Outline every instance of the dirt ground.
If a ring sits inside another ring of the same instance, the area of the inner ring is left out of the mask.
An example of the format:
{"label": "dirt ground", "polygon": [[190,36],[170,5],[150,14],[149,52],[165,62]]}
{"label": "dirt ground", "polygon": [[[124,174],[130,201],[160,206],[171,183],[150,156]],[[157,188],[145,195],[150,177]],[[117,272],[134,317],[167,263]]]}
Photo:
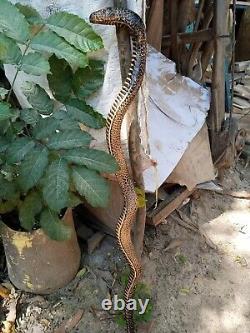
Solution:
{"label": "dirt ground", "polygon": [[[145,248],[143,260],[144,268],[144,274],[143,283],[151,289],[152,295],[153,313],[150,323],[140,325],[139,332],[168,333],[250,333],[250,201],[220,195],[213,192],[202,191],[198,197],[190,202],[183,208],[186,214],[205,231],[210,240],[217,245],[216,249],[209,247],[201,235],[185,228],[177,223],[170,217],[163,224],[156,228],[147,227],[145,241]],[[114,314],[101,311],[101,301],[111,293],[122,293],[122,287],[118,280],[124,273],[125,264],[114,240],[110,237],[106,237],[99,248],[91,255],[83,255],[81,272],[69,286],[49,296],[36,296],[24,293],[20,295],[16,325],[18,333],[57,333],[68,332],[65,328],[70,318],[78,324],[69,332],[76,333],[124,332],[123,328],[118,326],[114,321]],[[227,172],[223,185],[225,189],[237,191],[250,189],[250,169],[246,170],[239,164],[236,170],[231,170]]]}

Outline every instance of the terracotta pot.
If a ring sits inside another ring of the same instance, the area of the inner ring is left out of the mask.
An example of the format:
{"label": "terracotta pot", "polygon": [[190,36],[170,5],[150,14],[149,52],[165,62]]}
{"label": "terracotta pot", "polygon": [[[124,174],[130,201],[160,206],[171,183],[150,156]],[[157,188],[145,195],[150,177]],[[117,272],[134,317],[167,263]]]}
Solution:
{"label": "terracotta pot", "polygon": [[50,239],[42,230],[38,230],[30,232],[20,232],[12,230],[3,223],[1,227],[1,231],[6,257],[9,277],[12,283],[18,288],[24,291],[39,294],[48,294],[68,284],[75,276],[79,268],[80,262],[80,249],[77,240],[72,214],[72,210],[68,209],[63,218],[64,222],[72,229],[72,238],[66,241],[55,241]]}

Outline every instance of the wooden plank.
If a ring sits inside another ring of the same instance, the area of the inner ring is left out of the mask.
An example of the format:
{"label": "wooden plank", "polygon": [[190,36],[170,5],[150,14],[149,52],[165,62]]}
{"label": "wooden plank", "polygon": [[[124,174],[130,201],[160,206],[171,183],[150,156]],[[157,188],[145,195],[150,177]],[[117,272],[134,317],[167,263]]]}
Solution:
{"label": "wooden plank", "polygon": [[233,107],[233,112],[234,114],[238,114],[242,116],[243,116],[249,113],[249,109],[245,109],[245,110],[238,108],[240,107],[234,106]]}
{"label": "wooden plank", "polygon": [[246,86],[241,85],[239,84],[240,85],[235,85],[234,88],[234,94],[237,96],[239,96],[245,99],[250,100],[250,88]]}
{"label": "wooden plank", "polygon": [[242,77],[241,82],[245,85],[249,85],[250,87],[250,75],[244,75],[246,76]]}
{"label": "wooden plank", "polygon": [[234,80],[237,84],[237,82],[239,83],[243,82],[242,81],[245,77],[245,73],[235,73],[234,76]]}
{"label": "wooden plank", "polygon": [[176,209],[181,206],[181,205],[194,191],[195,190],[190,191],[185,187],[181,187],[183,188],[179,188],[172,194],[171,194],[169,198],[159,204],[157,208],[152,210],[151,211],[147,213],[147,224],[153,225],[155,226],[161,223],[167,217]]}
{"label": "wooden plank", "polygon": [[235,62],[235,71],[238,72],[244,72],[250,65],[250,61],[241,61],[239,62]]}
{"label": "wooden plank", "polygon": [[250,6],[250,2],[240,1],[236,1],[236,5],[239,6],[249,7]]}
{"label": "wooden plank", "polygon": [[[205,29],[197,31],[198,32],[182,33],[178,33],[178,42],[180,42],[186,44],[199,41],[209,41],[213,39],[213,33],[212,29],[208,28],[210,29]],[[169,35],[165,35],[167,36],[163,36],[163,38],[164,46],[166,47],[170,45],[171,45],[171,36]]]}
{"label": "wooden plank", "polygon": [[250,109],[250,103],[246,100],[242,98],[238,97],[235,97],[234,95],[233,102],[233,106],[235,106],[243,110],[247,110]]}
{"label": "wooden plank", "polygon": [[243,84],[244,86],[248,86],[249,89],[250,87],[250,75],[246,74],[248,73],[242,72],[240,73],[235,73],[234,80],[237,84]]}
{"label": "wooden plank", "polygon": [[250,142],[250,110],[249,108],[248,113],[244,114],[242,114],[234,113],[233,117],[238,120],[238,125],[239,129],[245,129],[247,134],[246,139],[246,141]]}

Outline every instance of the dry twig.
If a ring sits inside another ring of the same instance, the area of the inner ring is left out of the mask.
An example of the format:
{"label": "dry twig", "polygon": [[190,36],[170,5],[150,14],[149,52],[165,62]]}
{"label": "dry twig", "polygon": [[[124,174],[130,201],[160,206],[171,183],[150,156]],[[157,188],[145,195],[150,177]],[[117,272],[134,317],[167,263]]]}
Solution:
{"label": "dry twig", "polygon": [[215,250],[217,250],[217,247],[201,228],[196,224],[187,216],[182,212],[180,210],[176,210],[180,217],[177,216],[177,214],[171,214],[172,219],[176,222],[183,227],[201,235],[204,239],[207,245],[211,248]]}

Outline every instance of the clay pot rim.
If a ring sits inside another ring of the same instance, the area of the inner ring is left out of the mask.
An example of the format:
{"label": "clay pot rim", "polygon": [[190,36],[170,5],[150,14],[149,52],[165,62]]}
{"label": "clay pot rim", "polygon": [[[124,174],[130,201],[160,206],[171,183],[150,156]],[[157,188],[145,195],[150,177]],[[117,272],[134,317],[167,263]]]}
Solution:
{"label": "clay pot rim", "polygon": [[[30,231],[21,231],[13,229],[6,224],[0,219],[0,237],[5,233],[7,233],[2,230],[7,230],[8,233],[19,235],[25,235],[34,237],[36,235],[40,235],[45,234],[41,227],[38,229]],[[60,218],[60,220],[63,220],[69,216],[72,215],[72,208],[67,208],[63,216],[63,217]]]}

